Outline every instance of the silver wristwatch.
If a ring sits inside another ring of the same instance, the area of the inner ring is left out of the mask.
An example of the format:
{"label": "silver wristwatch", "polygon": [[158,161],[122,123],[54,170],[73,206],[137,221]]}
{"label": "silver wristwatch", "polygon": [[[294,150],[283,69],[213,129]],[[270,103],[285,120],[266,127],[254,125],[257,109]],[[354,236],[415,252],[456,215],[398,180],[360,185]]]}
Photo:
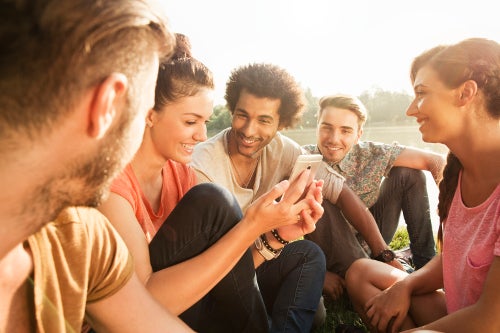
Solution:
{"label": "silver wristwatch", "polygon": [[274,252],[270,250],[264,245],[262,240],[260,236],[255,240],[254,244],[257,250],[264,258],[267,261],[277,258],[280,254],[282,249],[276,250],[276,252]]}

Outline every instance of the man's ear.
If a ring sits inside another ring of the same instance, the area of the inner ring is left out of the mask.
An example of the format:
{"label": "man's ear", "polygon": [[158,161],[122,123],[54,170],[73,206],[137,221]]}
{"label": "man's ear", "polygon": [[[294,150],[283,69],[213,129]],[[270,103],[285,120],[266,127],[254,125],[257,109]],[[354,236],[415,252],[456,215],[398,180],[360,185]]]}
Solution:
{"label": "man's ear", "polygon": [[474,97],[477,93],[478,87],[477,88],[477,83],[473,80],[466,80],[458,89],[458,104],[459,106],[463,106],[469,103]]}
{"label": "man's ear", "polygon": [[102,138],[109,129],[115,118],[119,117],[119,113],[123,111],[123,107],[126,102],[126,93],[128,86],[128,81],[125,75],[118,73],[114,73],[109,76],[94,89],[93,97],[89,112],[89,120],[87,129],[88,135],[97,139]]}

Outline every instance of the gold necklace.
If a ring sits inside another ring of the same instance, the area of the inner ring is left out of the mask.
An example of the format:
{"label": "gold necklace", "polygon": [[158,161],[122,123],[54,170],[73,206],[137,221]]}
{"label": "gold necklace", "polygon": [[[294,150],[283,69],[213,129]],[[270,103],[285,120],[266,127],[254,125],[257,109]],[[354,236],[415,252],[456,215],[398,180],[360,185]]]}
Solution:
{"label": "gold necklace", "polygon": [[236,173],[237,178],[238,182],[243,188],[247,188],[251,181],[255,173],[260,159],[260,155],[256,158],[253,166],[251,172],[246,176],[248,177],[244,180],[241,176],[234,162],[230,153],[231,152],[228,152],[229,158],[232,166]]}

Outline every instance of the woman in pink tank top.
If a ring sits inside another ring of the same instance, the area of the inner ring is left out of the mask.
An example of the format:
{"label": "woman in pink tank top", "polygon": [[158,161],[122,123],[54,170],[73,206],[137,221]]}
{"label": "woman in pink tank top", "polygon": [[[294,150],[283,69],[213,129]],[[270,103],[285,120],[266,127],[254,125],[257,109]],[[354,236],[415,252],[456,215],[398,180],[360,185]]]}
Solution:
{"label": "woman in pink tank top", "polygon": [[453,45],[434,47],[414,59],[411,70],[411,78],[416,96],[406,113],[416,119],[424,141],[443,143],[450,149],[440,186],[438,209],[441,223],[438,234],[439,254],[421,269],[409,275],[374,261],[362,260],[355,262],[347,274],[347,286],[354,305],[366,323],[375,331],[386,332],[428,330],[443,332],[500,332],[500,233],[500,45],[495,41],[479,38],[471,38]]}

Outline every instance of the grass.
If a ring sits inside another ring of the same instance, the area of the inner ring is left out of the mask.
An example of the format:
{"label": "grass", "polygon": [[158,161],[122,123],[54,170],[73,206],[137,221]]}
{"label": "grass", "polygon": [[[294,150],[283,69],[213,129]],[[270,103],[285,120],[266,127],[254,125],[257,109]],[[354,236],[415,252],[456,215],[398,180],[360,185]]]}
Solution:
{"label": "grass", "polygon": [[313,331],[313,333],[330,333],[335,332],[336,327],[341,324],[351,324],[365,329],[366,333],[368,330],[364,325],[361,319],[357,313],[353,309],[350,301],[345,292],[340,299],[334,301],[328,298],[325,298],[325,305],[327,313],[326,319],[324,324],[320,327]]}
{"label": "grass", "polygon": [[399,250],[408,247],[410,242],[409,237],[407,230],[405,226],[400,226],[397,230],[393,238],[393,239],[389,245],[392,250]]}
{"label": "grass", "polygon": [[[365,329],[366,332],[369,332],[359,316],[354,310],[348,297],[345,292],[339,300],[333,301],[329,298],[325,298],[325,304],[327,315],[325,322],[322,326],[314,330],[313,333],[333,333],[338,325],[343,324],[351,324]],[[409,246],[409,237],[405,226],[400,226],[397,230],[393,239],[389,246],[394,250],[398,250],[403,249]]]}

